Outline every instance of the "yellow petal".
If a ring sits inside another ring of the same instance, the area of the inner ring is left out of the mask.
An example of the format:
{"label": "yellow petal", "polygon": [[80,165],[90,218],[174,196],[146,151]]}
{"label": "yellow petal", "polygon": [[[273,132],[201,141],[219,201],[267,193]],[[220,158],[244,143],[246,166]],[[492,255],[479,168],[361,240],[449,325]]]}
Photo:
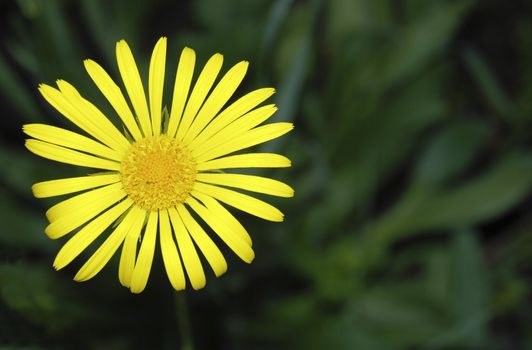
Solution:
{"label": "yellow petal", "polygon": [[140,140],[143,136],[133,115],[119,87],[99,64],[91,60],[85,60],[84,63],[86,69],[89,75],[100,90],[110,103],[121,119],[135,140]]}
{"label": "yellow petal", "polygon": [[202,107],[185,136],[184,141],[187,144],[198,135],[201,130],[211,121],[234,93],[242,81],[247,71],[249,64],[247,61],[242,61],[231,68],[224,76],[214,89]]}
{"label": "yellow petal", "polygon": [[203,143],[196,146],[192,151],[193,156],[201,154],[211,149],[215,149],[228,142],[228,140],[232,140],[239,136],[243,135],[250,130],[263,122],[273,115],[277,110],[274,104],[260,107],[246,114],[230,124]]}
{"label": "yellow petal", "polygon": [[183,204],[177,206],[178,212],[185,226],[196,244],[204,255],[216,276],[219,277],[227,271],[227,263],[221,252],[216,245],[203,229],[190,214]]}
{"label": "yellow petal", "polygon": [[89,155],[52,144],[38,140],[30,139],[25,142],[26,148],[35,154],[45,158],[64,163],[93,168],[118,171],[121,165],[117,162]]}
{"label": "yellow petal", "polygon": [[81,191],[119,182],[120,178],[119,174],[106,174],[104,175],[93,175],[78,177],[46,181],[37,183],[32,186],[32,190],[35,197],[39,198],[43,198],[57,196]]}
{"label": "yellow petal", "polygon": [[108,227],[132,205],[132,200],[126,199],[96,218],[85,226],[68,241],[66,242],[57,255],[54,261],[54,267],[58,270],[66,266],[75,258],[103,232]]}
{"label": "yellow petal", "polygon": [[159,212],[160,218],[160,242],[164,265],[170,282],[175,290],[184,290],[186,283],[183,269],[177,248],[173,237],[167,210],[166,209]]}
{"label": "yellow petal", "polygon": [[195,53],[192,49],[185,47],[181,54],[177,70],[175,81],[172,103],[168,126],[167,134],[172,137],[174,137],[181,119],[184,107],[187,99],[194,70],[195,62]]}
{"label": "yellow petal", "polygon": [[57,84],[63,96],[71,105],[71,106],[78,115],[89,128],[86,132],[90,131],[93,136],[115,150],[123,152],[129,148],[130,144],[126,138],[97,107],[87,100],[83,98],[74,86],[63,80],[58,80]]}
{"label": "yellow petal", "polygon": [[159,135],[161,131],[161,124],[162,102],[164,84],[165,68],[166,57],[167,39],[163,36],[156,44],[152,54],[149,70],[149,90],[150,108],[152,127],[154,135]]}
{"label": "yellow petal", "polygon": [[132,224],[136,222],[137,216],[141,216],[143,213],[141,209],[133,210],[134,206],[125,216],[123,219],[115,229],[82,267],[75,276],[73,280],[80,281],[85,281],[94,277],[107,263],[115,253],[124,240],[128,232],[131,228]]}
{"label": "yellow petal", "polygon": [[272,95],[273,95],[276,89],[270,88],[264,88],[255,90],[245,95],[233,103],[221,112],[193,141],[188,144],[189,149],[193,149],[207,141],[214,135],[232,122],[251,110],[257,106]]}
{"label": "yellow petal", "polygon": [[120,183],[117,183],[110,185],[80,194],[62,201],[54,205],[54,206],[47,210],[46,215],[50,221],[54,221],[64,215],[66,215],[76,210],[81,209],[92,203],[101,201],[104,198],[108,196],[113,196],[118,198],[118,200],[122,198],[126,195]]}
{"label": "yellow petal", "polygon": [[142,83],[139,72],[132,53],[127,43],[123,40],[122,40],[116,44],[116,55],[120,73],[130,99],[139,121],[142,130],[145,136],[152,135],[152,131],[148,108],[145,92]]}
{"label": "yellow petal", "polygon": [[120,161],[122,157],[120,153],[92,139],[74,132],[57,127],[43,124],[28,124],[23,126],[23,132],[34,138],[50,143],[102,157],[117,161]]}
{"label": "yellow petal", "polygon": [[196,176],[197,181],[204,182],[212,184],[238,188],[259,193],[282,197],[293,197],[294,191],[291,187],[279,181],[264,177],[256,176],[252,175],[234,174],[208,173],[200,173]]}
{"label": "yellow petal", "polygon": [[130,288],[131,292],[136,294],[140,293],[145,289],[151,269],[156,241],[157,231],[158,212],[152,212],[149,212],[148,220],[142,242],[139,253],[131,279],[131,284]]}
{"label": "yellow petal", "polygon": [[117,190],[116,185],[111,185],[76,196],[59,203],[47,211],[47,216],[51,222],[46,228],[45,232],[50,238],[55,239],[61,237],[87,222],[118,201],[126,196],[120,186]]}
{"label": "yellow petal", "polygon": [[97,115],[94,119],[92,116],[87,117],[84,105],[73,105],[70,99],[78,99],[79,93],[71,85],[63,81],[58,81],[58,85],[65,91],[60,91],[50,86],[43,84],[39,85],[39,90],[45,99],[57,110],[72,122],[94,137],[110,147],[118,151],[123,151],[125,145],[121,145],[111,134],[116,132],[107,133],[106,128],[110,130],[114,129],[120,134],[108,119],[104,117],[103,120],[96,120],[95,118],[101,115]]}
{"label": "yellow petal", "polygon": [[200,74],[188,101],[176,135],[177,139],[182,140],[185,135],[186,134],[198,111],[202,105],[214,82],[221,68],[223,61],[223,56],[220,54],[215,54],[208,61]]}
{"label": "yellow petal", "polygon": [[168,211],[174,231],[175,236],[187,274],[193,289],[197,290],[204,287],[206,282],[204,271],[195,247],[189,234],[181,218],[175,208],[173,207],[168,209]]}
{"label": "yellow petal", "polygon": [[241,239],[245,241],[248,245],[252,246],[252,241],[250,236],[247,231],[234,216],[215,199],[209,196],[202,193],[196,192],[192,192],[193,196],[198,199],[221,221],[227,226],[235,233],[239,235]]}
{"label": "yellow petal", "polygon": [[193,190],[215,198],[229,205],[248,213],[267,220],[277,222],[283,221],[283,214],[278,209],[267,203],[250,196],[238,192],[215,186],[197,182],[194,185]]}
{"label": "yellow petal", "polygon": [[249,131],[242,135],[233,139],[228,139],[227,142],[222,145],[218,145],[199,155],[195,156],[196,160],[198,163],[219,157],[243,149],[259,144],[263,143],[281,136],[293,129],[293,125],[290,123],[281,122],[283,123],[274,123],[262,126]]}
{"label": "yellow petal", "polygon": [[229,247],[238,256],[244,261],[248,263],[252,262],[255,256],[253,250],[250,245],[245,242],[240,236],[236,234],[222,221],[221,221],[204,206],[191,197],[189,197],[186,203],[198,214]]}
{"label": "yellow petal", "polygon": [[132,210],[138,211],[139,213],[132,225],[125,238],[124,244],[123,246],[119,264],[119,280],[122,285],[126,287],[130,287],[131,279],[134,269],[138,242],[141,231],[144,226],[146,215],[146,211],[136,206],[133,206]]}
{"label": "yellow petal", "polygon": [[221,169],[244,168],[274,168],[291,167],[291,161],[282,155],[270,153],[250,153],[244,154],[234,155],[203,162],[197,165],[197,170],[200,171],[216,170]]}

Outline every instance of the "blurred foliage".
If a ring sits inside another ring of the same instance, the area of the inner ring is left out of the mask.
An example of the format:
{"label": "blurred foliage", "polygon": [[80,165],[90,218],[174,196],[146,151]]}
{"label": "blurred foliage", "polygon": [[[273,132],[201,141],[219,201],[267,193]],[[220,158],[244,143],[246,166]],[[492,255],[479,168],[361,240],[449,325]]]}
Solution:
{"label": "blurred foliage", "polygon": [[227,67],[243,58],[251,61],[251,71],[240,93],[262,86],[276,86],[279,111],[273,120],[294,121],[297,127],[291,135],[263,146],[264,150],[285,153],[293,160],[293,169],[267,172],[295,186],[297,196],[291,201],[271,200],[287,213],[283,224],[264,223],[243,214],[237,213],[254,237],[257,259],[248,267],[225,250],[231,268],[220,280],[210,277],[205,290],[187,293],[197,349],[532,349],[532,306],[530,278],[532,269],[532,5],[529,1],[409,0],[198,0],[194,1],[88,0],[21,0],[0,2],[0,104],[3,116],[0,131],[0,347],[12,349],[178,349],[179,336],[172,295],[158,255],[146,293],[134,297],[117,282],[115,260],[93,281],[81,285],[70,280],[77,266],[54,273],[51,263],[60,243],[44,237],[44,210],[55,201],[32,200],[30,187],[33,182],[73,175],[78,170],[39,159],[24,151],[21,124],[33,121],[67,125],[38,95],[37,84],[63,78],[71,82],[113,118],[111,110],[85,74],[81,60],[90,57],[100,62],[117,78],[113,44],[124,37],[131,44],[145,76],[150,49],[160,35],[169,36],[168,79],[172,79],[179,52],[184,45],[195,48],[202,62],[217,50],[225,55]]}

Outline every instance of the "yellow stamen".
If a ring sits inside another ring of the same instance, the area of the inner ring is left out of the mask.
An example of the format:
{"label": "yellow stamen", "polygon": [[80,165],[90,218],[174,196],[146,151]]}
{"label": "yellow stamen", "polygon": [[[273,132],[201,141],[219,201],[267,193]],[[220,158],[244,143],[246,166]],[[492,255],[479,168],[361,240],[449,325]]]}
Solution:
{"label": "yellow stamen", "polygon": [[126,154],[121,164],[120,172],[124,190],[137,205],[146,210],[154,211],[170,207],[183,202],[187,199],[195,181],[197,172],[195,162],[186,148],[176,139],[163,135],[147,137],[134,143]]}

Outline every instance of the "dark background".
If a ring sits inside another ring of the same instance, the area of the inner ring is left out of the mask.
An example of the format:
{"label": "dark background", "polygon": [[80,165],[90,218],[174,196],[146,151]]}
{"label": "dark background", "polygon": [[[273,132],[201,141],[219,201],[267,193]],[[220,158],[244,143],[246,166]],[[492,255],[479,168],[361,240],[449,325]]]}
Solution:
{"label": "dark background", "polygon": [[532,312],[530,279],[532,271],[532,9],[531,1],[406,0],[252,1],[246,0],[134,1],[1,0],[0,13],[0,348],[12,349],[177,349],[180,342],[174,298],[158,252],[146,292],[135,296],[118,284],[116,258],[92,281],[80,284],[70,280],[85,259],[81,258],[64,271],[54,272],[51,262],[64,240],[50,241],[44,234],[46,208],[56,201],[32,199],[30,187],[35,182],[84,173],[77,169],[41,159],[24,150],[21,125],[35,121],[69,127],[68,123],[39,96],[36,85],[64,78],[106,111],[111,110],[83,70],[82,59],[98,60],[119,82],[113,46],[122,37],[130,43],[144,78],[153,44],[162,35],[169,37],[167,69],[172,77],[180,50],[186,45],[197,50],[200,66],[216,51],[225,54],[224,70],[244,58],[252,63],[247,77],[237,95],[262,86],[276,86],[279,110],[273,121],[293,121],[297,127],[291,134],[260,148],[290,156],[294,167],[261,173],[287,182],[296,189],[295,199],[268,199],[286,213],[286,222],[277,225],[240,213],[236,214],[252,234],[257,258],[248,267],[226,249],[229,270],[220,280],[211,275],[203,291],[186,291],[196,349],[532,349]]}

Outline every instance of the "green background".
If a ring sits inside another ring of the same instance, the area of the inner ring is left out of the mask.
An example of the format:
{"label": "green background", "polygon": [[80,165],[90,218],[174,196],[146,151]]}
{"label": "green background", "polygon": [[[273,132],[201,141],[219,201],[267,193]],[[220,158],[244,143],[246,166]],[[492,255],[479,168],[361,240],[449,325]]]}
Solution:
{"label": "green background", "polygon": [[237,95],[265,86],[276,86],[279,110],[273,120],[295,122],[294,132],[257,149],[285,153],[293,162],[293,168],[254,172],[286,181],[296,189],[294,199],[266,198],[285,212],[285,223],[272,223],[232,210],[252,234],[257,258],[248,266],[224,248],[230,270],[219,280],[210,273],[205,289],[186,293],[196,349],[532,349],[532,309],[530,280],[532,273],[532,5],[529,1],[465,0],[274,0],[117,1],[3,0],[0,7],[0,349],[178,349],[180,340],[175,301],[158,252],[146,292],[135,296],[118,284],[116,258],[92,281],[78,284],[71,279],[88,254],[58,273],[51,264],[64,239],[53,241],[44,237],[45,210],[57,200],[35,200],[29,189],[34,182],[82,174],[87,171],[41,159],[24,150],[21,125],[28,122],[71,126],[38,95],[37,84],[62,78],[72,83],[114,119],[109,107],[84,71],[82,60],[89,57],[101,63],[118,82],[114,45],[122,37],[130,43],[144,78],[152,47],[160,36],[169,37],[167,86],[171,86],[180,50],[186,45],[196,50],[200,66],[216,51],[225,55],[224,70],[242,59],[251,61],[250,71]]}

